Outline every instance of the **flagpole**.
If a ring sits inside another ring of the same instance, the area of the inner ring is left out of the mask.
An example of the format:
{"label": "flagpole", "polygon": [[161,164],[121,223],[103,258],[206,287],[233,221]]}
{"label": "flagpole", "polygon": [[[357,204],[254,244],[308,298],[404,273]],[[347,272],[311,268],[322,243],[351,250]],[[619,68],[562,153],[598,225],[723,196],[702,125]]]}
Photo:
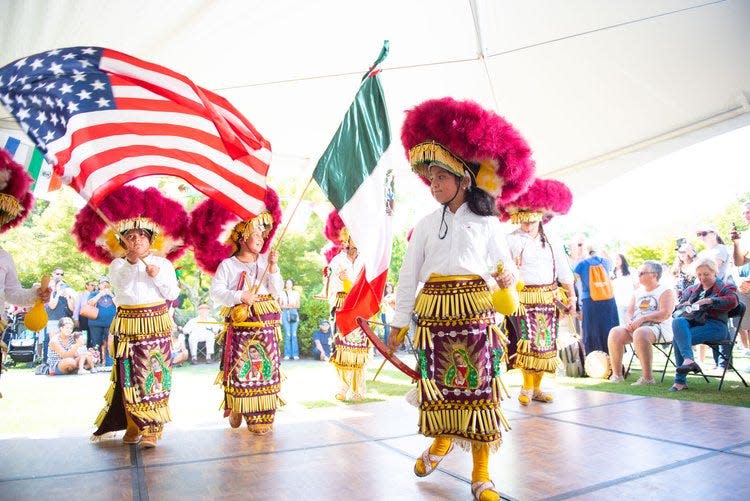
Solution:
{"label": "flagpole", "polygon": [[[292,219],[301,203],[307,190],[310,186],[314,178],[311,176],[301,193],[291,213],[287,219],[287,221],[283,228],[273,248],[274,251],[278,251],[282,240],[284,237]],[[265,276],[270,268],[270,262],[268,262],[259,280],[253,287],[254,287],[257,292],[257,288],[262,283]]]}

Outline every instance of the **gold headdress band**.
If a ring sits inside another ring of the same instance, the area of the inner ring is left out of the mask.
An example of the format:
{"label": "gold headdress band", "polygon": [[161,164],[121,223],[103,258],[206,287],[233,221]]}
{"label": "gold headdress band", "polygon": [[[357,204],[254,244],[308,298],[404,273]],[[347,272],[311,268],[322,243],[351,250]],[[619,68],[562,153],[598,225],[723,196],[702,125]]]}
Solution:
{"label": "gold headdress band", "polygon": [[239,240],[242,238],[249,238],[253,231],[258,230],[262,233],[264,240],[267,239],[274,224],[273,218],[270,212],[264,211],[249,220],[240,222],[235,225],[228,239],[227,243],[235,246],[235,253],[239,248]]}
{"label": "gold headdress band", "polygon": [[491,160],[483,161],[477,164],[468,164],[455,155],[442,145],[433,141],[418,144],[409,150],[409,158],[413,171],[425,178],[429,178],[429,166],[434,163],[456,176],[461,177],[468,173],[477,187],[495,198],[501,191],[503,183],[496,173],[496,167]]}
{"label": "gold headdress band", "polygon": [[11,195],[0,193],[0,225],[4,225],[11,221],[15,220],[22,211],[22,207],[19,201]]}
{"label": "gold headdress band", "polygon": [[516,224],[525,223],[530,223],[542,221],[544,216],[544,213],[540,211],[534,211],[520,210],[511,214],[510,217],[511,222]]}
{"label": "gold headdress band", "polygon": [[140,217],[130,218],[122,220],[117,223],[117,232],[122,235],[131,230],[139,229],[149,231],[153,235],[159,234],[159,227],[154,222],[149,219]]}
{"label": "gold headdress band", "polygon": [[413,170],[418,174],[426,178],[429,177],[428,168],[430,164],[435,163],[444,169],[459,177],[463,177],[468,168],[465,162],[455,155],[442,145],[433,141],[418,144],[409,150],[409,159]]}

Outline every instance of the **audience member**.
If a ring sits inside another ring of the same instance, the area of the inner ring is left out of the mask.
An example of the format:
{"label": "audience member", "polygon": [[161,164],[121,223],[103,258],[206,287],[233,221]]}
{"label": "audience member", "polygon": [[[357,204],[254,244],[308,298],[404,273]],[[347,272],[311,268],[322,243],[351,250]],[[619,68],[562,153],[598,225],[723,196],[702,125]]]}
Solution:
{"label": "audience member", "polygon": [[612,276],[612,283],[614,296],[618,310],[619,325],[624,325],[629,318],[626,315],[626,311],[633,294],[636,285],[631,274],[629,265],[626,258],[622,253],[615,254]]}
{"label": "audience member", "polygon": [[89,319],[89,336],[91,339],[90,344],[99,352],[100,365],[112,365],[106,362],[109,360],[107,348],[108,344],[109,328],[116,314],[117,309],[114,300],[114,294],[111,287],[109,277],[103,276],[99,278],[98,290],[90,292],[87,301],[89,305],[94,306],[98,309],[98,313],[95,319]]}
{"label": "audience member", "polygon": [[729,272],[730,270],[730,255],[728,247],[724,243],[722,239],[718,234],[715,226],[711,225],[701,225],[696,234],[707,247],[699,253],[697,259],[708,258],[714,259],[717,265],[718,269],[717,279],[721,280],[725,282],[730,280]]}
{"label": "audience member", "polygon": [[93,368],[93,362],[85,347],[85,338],[82,336],[73,336],[74,323],[71,317],[64,317],[58,320],[58,326],[57,333],[52,336],[49,343],[49,351],[47,355],[49,375],[61,375],[79,373],[86,373]]}
{"label": "audience member", "polygon": [[171,351],[172,366],[181,366],[184,362],[188,360],[188,352],[185,343],[185,336],[179,329],[174,329],[171,338]]}
{"label": "audience member", "polygon": [[582,321],[583,339],[586,354],[596,351],[608,352],[607,340],[609,331],[618,324],[618,313],[609,277],[611,273],[611,262],[607,258],[600,255],[596,246],[592,244],[588,257],[577,264],[574,271],[581,286]]}
{"label": "audience member", "polygon": [[300,320],[299,316],[300,300],[300,295],[298,291],[294,289],[294,283],[292,279],[287,279],[285,283],[284,289],[278,298],[282,313],[281,319],[284,336],[284,359],[288,360],[292,359],[299,360],[299,347],[297,334]]}
{"label": "audience member", "polygon": [[652,373],[653,344],[657,342],[672,342],[672,321],[671,316],[675,302],[673,290],[659,283],[662,277],[662,266],[654,261],[645,261],[638,272],[640,285],[631,296],[626,313],[625,321],[609,331],[608,343],[612,372],[610,381],[616,382],[623,381],[622,362],[624,346],[631,343],[641,363],[642,375],[632,386],[656,384]]}
{"label": "audience member", "polygon": [[81,306],[87,302],[90,296],[90,293],[95,290],[97,286],[97,281],[90,280],[85,283],[85,288],[79,295],[77,299],[75,309],[73,313],[73,319],[78,330],[87,332],[87,347],[94,347],[91,343],[91,336],[89,332],[88,318],[80,315]]}
{"label": "audience member", "polygon": [[330,322],[326,319],[321,319],[319,322],[319,329],[315,331],[312,338],[313,346],[312,351],[313,357],[322,361],[328,361],[331,353],[331,341]]}
{"label": "audience member", "polygon": [[50,285],[51,291],[50,299],[45,308],[48,316],[48,322],[47,327],[44,332],[40,331],[40,336],[44,335],[42,341],[43,355],[46,361],[50,338],[59,331],[59,320],[66,317],[72,319],[76,306],[76,296],[74,291],[64,281],[64,270],[60,268],[56,268],[52,274]]}
{"label": "audience member", "polygon": [[190,348],[191,360],[192,365],[198,363],[197,352],[199,342],[205,342],[206,352],[205,363],[211,363],[214,352],[216,326],[206,322],[211,322],[214,320],[209,316],[210,310],[210,306],[205,303],[198,305],[198,316],[189,320],[183,328],[183,332],[188,335],[188,344]]}
{"label": "audience member", "polygon": [[[695,272],[699,282],[684,291],[675,310],[677,315],[672,321],[673,333],[673,348],[677,364],[675,380],[669,391],[682,391],[687,389],[686,375],[691,372],[701,372],[700,366],[693,360],[692,345],[707,341],[723,340],[729,338],[728,321],[728,312],[738,304],[738,300],[735,286],[718,278],[718,267],[715,260],[710,258],[699,258],[696,262]],[[680,314],[688,305],[692,308],[698,308],[691,320]]]}
{"label": "audience member", "polygon": [[675,281],[675,285],[676,297],[680,297],[683,291],[695,283],[694,269],[691,265],[697,256],[696,250],[692,244],[688,242],[682,242],[677,249],[677,257],[672,267],[671,271]]}
{"label": "audience member", "polygon": [[383,339],[385,344],[387,345],[390,332],[390,322],[392,321],[395,311],[396,301],[396,297],[393,284],[387,283],[384,290],[381,306],[380,318],[383,325]]}
{"label": "audience member", "polygon": [[[731,234],[733,246],[733,255],[735,266],[738,266],[738,280],[739,299],[746,307],[750,307],[750,230],[746,231],[741,235],[737,230],[735,225]],[[746,313],[741,323],[739,334],[741,344],[744,349],[744,355],[750,355],[750,313]],[[750,200],[742,204],[741,208],[743,217],[746,223],[750,224]]]}

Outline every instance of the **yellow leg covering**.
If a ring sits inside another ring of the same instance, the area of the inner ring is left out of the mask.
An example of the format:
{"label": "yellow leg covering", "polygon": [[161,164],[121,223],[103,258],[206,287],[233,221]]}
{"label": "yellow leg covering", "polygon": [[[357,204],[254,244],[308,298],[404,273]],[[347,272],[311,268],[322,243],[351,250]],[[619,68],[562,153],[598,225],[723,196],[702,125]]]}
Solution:
{"label": "yellow leg covering", "polygon": [[541,382],[543,378],[545,373],[542,371],[536,371],[533,375],[533,388],[534,388],[532,400],[533,400],[545,403],[549,403],[553,402],[554,398],[552,394],[545,392],[541,391]]}
{"label": "yellow leg covering", "polygon": [[[473,467],[472,474],[472,484],[479,482],[491,482],[488,469],[490,448],[485,445],[474,444],[472,447]],[[480,501],[498,501],[500,497],[498,492],[492,489],[488,489],[481,493]]]}
{"label": "yellow leg covering", "polygon": [[523,369],[521,370],[523,377],[522,390],[518,398],[519,402],[523,405],[527,405],[530,403],[532,394],[533,394],[532,390],[534,387],[535,381],[534,377],[536,372]]}
{"label": "yellow leg covering", "polygon": [[141,435],[141,431],[134,421],[132,419],[130,415],[126,411],[125,415],[127,424],[125,433],[122,440],[126,443],[134,443],[139,439],[137,438]]}
{"label": "yellow leg covering", "polygon": [[544,372],[542,371],[538,371],[534,373],[533,374],[533,387],[535,391],[536,392],[540,391],[541,384],[542,378],[543,380]]}
{"label": "yellow leg covering", "polygon": [[523,389],[529,389],[536,388],[535,383],[536,383],[535,379],[536,374],[540,374],[538,372],[522,369],[523,381]]}
{"label": "yellow leg covering", "polygon": [[[443,456],[447,454],[452,444],[452,439],[446,436],[437,436],[434,440],[429,449],[429,453],[438,456]],[[419,474],[424,475],[426,470],[423,462],[420,457],[416,462],[415,468]],[[436,466],[437,463],[433,463],[432,466]]]}

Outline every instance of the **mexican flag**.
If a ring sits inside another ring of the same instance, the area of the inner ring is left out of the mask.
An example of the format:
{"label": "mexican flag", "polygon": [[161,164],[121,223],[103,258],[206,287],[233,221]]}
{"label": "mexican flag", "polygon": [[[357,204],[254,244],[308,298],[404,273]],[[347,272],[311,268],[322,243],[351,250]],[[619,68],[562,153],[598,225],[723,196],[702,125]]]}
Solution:
{"label": "mexican flag", "polygon": [[[391,143],[391,135],[383,91],[377,70],[366,75],[354,100],[332,140],[316,166],[313,177],[336,209],[347,227],[364,263],[363,270],[356,279],[342,307],[337,311],[336,321],[339,331],[345,334],[355,329],[357,316],[369,318],[379,311],[380,303],[386,282],[392,243],[392,219],[394,199],[393,180],[389,150]],[[387,44],[373,68],[388,54]]]}

